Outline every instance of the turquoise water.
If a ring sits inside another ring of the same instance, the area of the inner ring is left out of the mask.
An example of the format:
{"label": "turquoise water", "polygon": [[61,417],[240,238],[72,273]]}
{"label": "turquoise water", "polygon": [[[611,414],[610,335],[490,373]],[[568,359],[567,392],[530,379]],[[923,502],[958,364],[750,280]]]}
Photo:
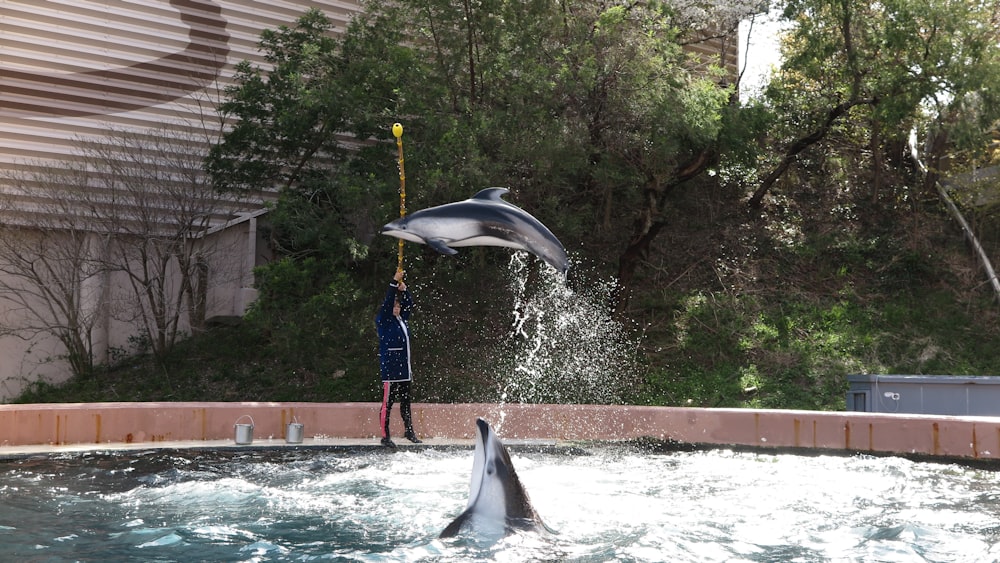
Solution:
{"label": "turquoise water", "polygon": [[920,463],[898,458],[775,455],[725,451],[654,453],[608,445],[567,449],[510,448],[515,467],[540,516],[558,535],[518,534],[488,546],[466,538],[441,541],[436,536],[466,505],[472,449],[426,449],[285,450],[161,451],[73,455],[0,462],[0,561],[471,561],[687,561],[696,562],[945,561],[1000,561],[1000,480],[995,472],[956,465]]}

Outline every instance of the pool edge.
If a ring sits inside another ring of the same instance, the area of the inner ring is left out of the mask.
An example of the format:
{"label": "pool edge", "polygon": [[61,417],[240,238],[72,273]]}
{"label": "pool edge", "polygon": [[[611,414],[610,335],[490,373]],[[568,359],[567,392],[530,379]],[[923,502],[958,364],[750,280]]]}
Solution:
{"label": "pool edge", "polygon": [[[718,409],[613,405],[540,405],[469,403],[457,404],[418,403],[413,405],[414,422],[419,436],[435,443],[464,443],[474,437],[474,420],[480,416],[490,421],[505,440],[602,441],[645,438],[689,444],[902,455],[951,459],[1000,460],[1000,417],[986,417],[756,409]],[[303,423],[306,437],[312,444],[374,444],[378,427],[379,403],[225,402],[160,402],[156,403],[80,403],[0,405],[0,457],[26,451],[159,448],[186,444],[190,446],[234,446],[235,423],[253,424],[254,444],[283,444],[288,422]],[[392,431],[399,437],[401,431],[397,413],[393,412]]]}

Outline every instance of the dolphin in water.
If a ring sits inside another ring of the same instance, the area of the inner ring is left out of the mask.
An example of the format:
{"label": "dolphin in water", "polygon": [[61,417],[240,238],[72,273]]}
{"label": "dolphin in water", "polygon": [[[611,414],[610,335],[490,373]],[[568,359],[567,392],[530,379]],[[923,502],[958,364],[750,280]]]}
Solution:
{"label": "dolphin in water", "polygon": [[539,257],[565,276],[569,268],[569,261],[564,247],[548,228],[531,215],[520,208],[502,199],[509,190],[505,188],[492,187],[480,191],[469,199],[420,210],[387,224],[382,228],[381,233],[405,240],[428,245],[440,253],[450,255],[457,254],[455,247],[478,246],[492,246],[507,247],[527,251]]}
{"label": "dolphin in water", "polygon": [[468,504],[465,510],[440,533],[440,538],[454,537],[464,530],[468,530],[480,538],[497,540],[516,531],[551,531],[543,522],[529,501],[528,496],[517,476],[506,448],[485,420],[478,418],[477,423],[477,433]]}

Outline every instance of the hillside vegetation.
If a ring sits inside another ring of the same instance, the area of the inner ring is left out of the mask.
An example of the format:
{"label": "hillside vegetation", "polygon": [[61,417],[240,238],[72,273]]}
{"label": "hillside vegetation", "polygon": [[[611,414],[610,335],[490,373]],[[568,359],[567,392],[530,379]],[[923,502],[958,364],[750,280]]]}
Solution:
{"label": "hillside vegetation", "polygon": [[[716,193],[693,194],[676,210],[665,238],[671,244],[651,257],[619,332],[594,336],[609,342],[605,348],[571,333],[564,342],[545,342],[545,353],[556,359],[584,357],[584,363],[523,374],[509,361],[515,357],[531,368],[522,348],[535,345],[524,335],[514,335],[515,305],[554,282],[539,273],[544,265],[532,258],[526,271],[512,273],[506,249],[466,249],[456,258],[439,257],[416,245],[407,245],[408,273],[419,307],[414,316],[416,401],[510,401],[625,402],[638,404],[843,410],[848,373],[1000,375],[997,306],[959,231],[934,200],[891,211],[852,190],[831,198],[811,217],[800,216],[792,204],[749,217]],[[165,365],[144,358],[60,387],[39,385],[18,400],[30,402],[89,401],[376,401],[379,397],[375,334],[371,318],[394,268],[393,239],[374,241],[385,250],[381,260],[360,266],[356,285],[340,294],[342,302],[313,302],[289,312],[286,324],[261,324],[254,314],[238,326],[217,326],[184,342]],[[546,296],[552,316],[569,309],[597,333],[603,294],[601,273],[587,268],[585,240],[573,255],[579,264],[570,279],[571,300]],[[824,186],[803,188],[796,197],[819,198]],[[600,361],[600,355],[612,355],[615,367]],[[573,309],[580,300],[589,306],[582,314]]]}

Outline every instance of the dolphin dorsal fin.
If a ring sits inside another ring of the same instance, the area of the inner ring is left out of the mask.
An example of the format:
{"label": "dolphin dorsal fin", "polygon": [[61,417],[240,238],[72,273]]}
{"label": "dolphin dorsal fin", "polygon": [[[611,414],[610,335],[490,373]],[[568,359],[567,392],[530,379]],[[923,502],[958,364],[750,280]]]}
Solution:
{"label": "dolphin dorsal fin", "polygon": [[477,192],[471,199],[479,200],[500,201],[505,201],[501,199],[503,195],[507,194],[510,191],[506,188],[500,187],[490,187]]}

